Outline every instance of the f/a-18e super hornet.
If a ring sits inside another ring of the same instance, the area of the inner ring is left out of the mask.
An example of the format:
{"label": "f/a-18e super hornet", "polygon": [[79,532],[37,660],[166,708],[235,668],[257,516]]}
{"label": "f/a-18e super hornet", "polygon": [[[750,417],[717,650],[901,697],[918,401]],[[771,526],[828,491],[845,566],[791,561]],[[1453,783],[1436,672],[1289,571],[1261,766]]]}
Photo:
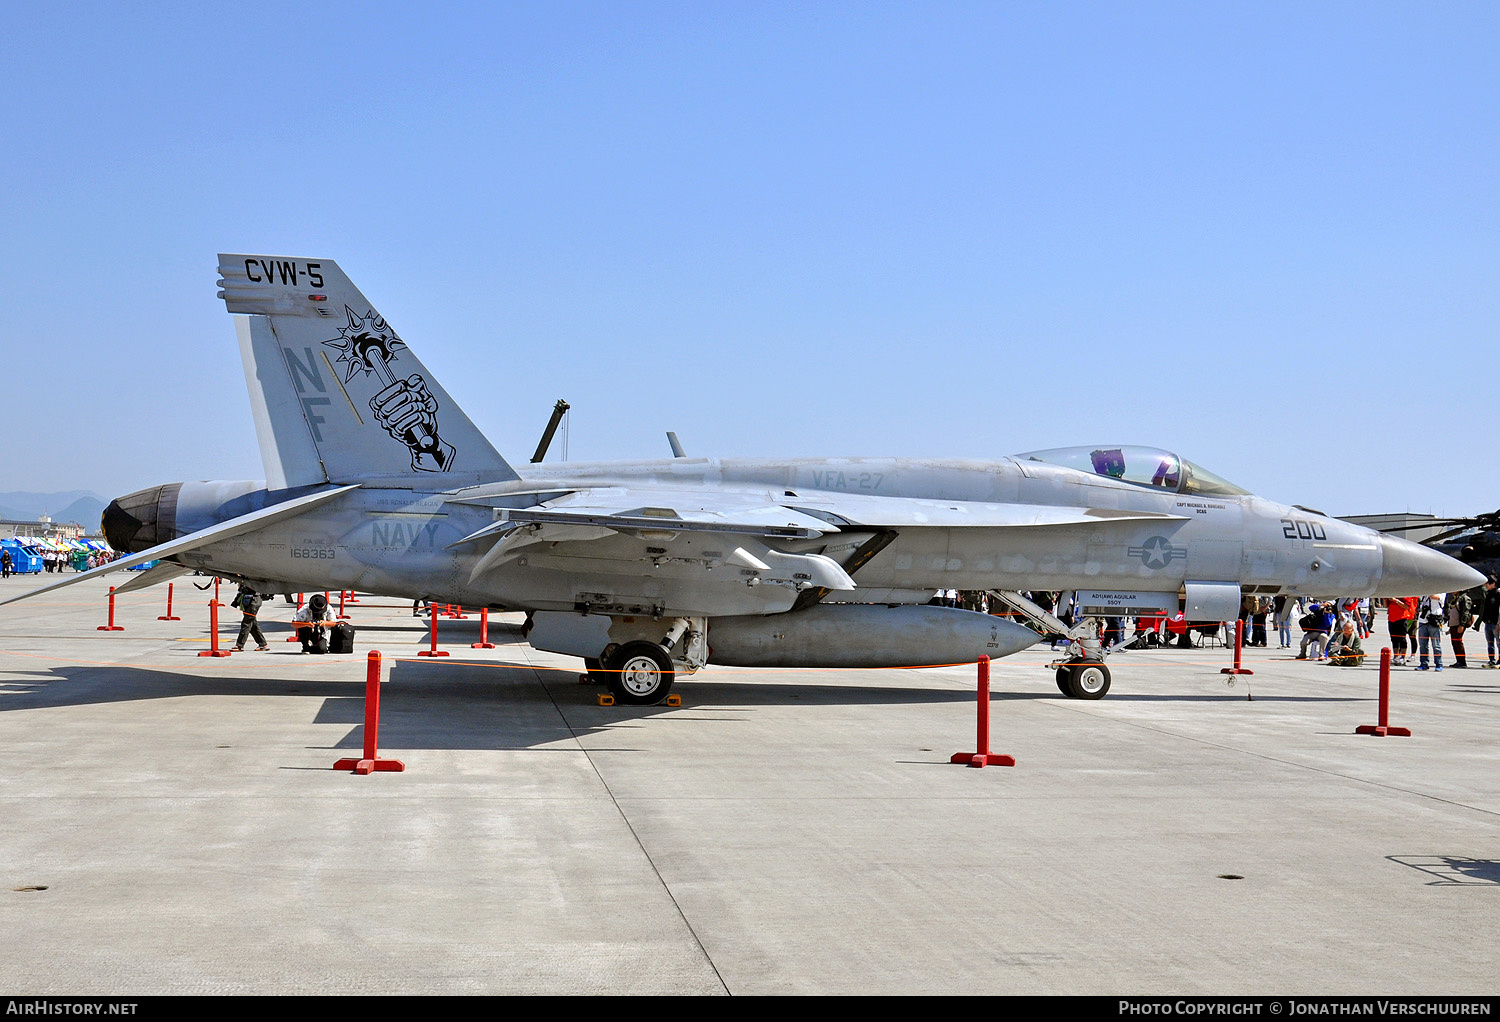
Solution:
{"label": "f/a-18e super hornet", "polygon": [[870,667],[942,664],[1009,655],[1039,641],[1039,630],[996,616],[924,604],[936,589],[990,590],[1044,630],[1069,636],[1069,656],[1056,681],[1069,697],[1099,698],[1111,679],[1089,627],[1071,627],[1020,597],[1022,590],[1077,590],[1080,604],[1106,615],[1183,608],[1189,621],[1233,620],[1243,593],[1412,595],[1468,588],[1479,578],[1471,568],[1426,547],[1253,495],[1172,452],[1133,445],[1044,450],[988,461],[875,458],[763,460],[676,457],[651,461],[511,465],[495,450],[396,332],[331,260],[220,254],[221,296],[235,320],[266,480],[186,482],[153,487],[113,500],[102,517],[107,540],[129,555],[59,586],[156,559],[162,562],[123,588],[135,588],[194,570],[248,581],[265,593],[335,588],[530,613],[532,647],[581,657],[623,703],[655,703],[665,697],[677,673],[707,666]]}

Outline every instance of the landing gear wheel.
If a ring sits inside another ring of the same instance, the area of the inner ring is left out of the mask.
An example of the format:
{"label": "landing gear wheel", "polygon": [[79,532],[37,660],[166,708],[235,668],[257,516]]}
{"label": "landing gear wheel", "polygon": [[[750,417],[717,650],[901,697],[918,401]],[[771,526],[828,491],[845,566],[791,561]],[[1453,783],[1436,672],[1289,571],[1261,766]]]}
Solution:
{"label": "landing gear wheel", "polygon": [[1090,700],[1100,700],[1108,692],[1111,682],[1111,677],[1108,667],[1101,662],[1090,661],[1078,664],[1068,669],[1069,673],[1069,697]]}
{"label": "landing gear wheel", "polygon": [[1058,667],[1056,670],[1056,683],[1059,690],[1062,694],[1070,698],[1072,697],[1070,682],[1072,668],[1068,667]]}
{"label": "landing gear wheel", "polygon": [[659,645],[645,641],[634,641],[622,645],[607,659],[608,677],[607,683],[617,703],[627,705],[650,705],[662,702],[670,692],[675,676],[670,659]]}

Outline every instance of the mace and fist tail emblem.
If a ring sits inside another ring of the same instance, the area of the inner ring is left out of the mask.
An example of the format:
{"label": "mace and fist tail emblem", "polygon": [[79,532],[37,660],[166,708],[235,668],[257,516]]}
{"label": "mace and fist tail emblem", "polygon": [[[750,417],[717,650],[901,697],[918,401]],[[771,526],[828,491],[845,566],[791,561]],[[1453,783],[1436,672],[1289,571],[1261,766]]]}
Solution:
{"label": "mace and fist tail emblem", "polygon": [[410,452],[413,471],[440,472],[450,469],[456,452],[454,447],[441,439],[438,432],[437,416],[438,404],[423,376],[415,373],[398,379],[389,364],[405,345],[372,309],[362,318],[346,306],[349,325],[341,330],[340,338],[322,342],[341,351],[338,361],[346,364],[345,384],[360,372],[375,375],[385,386],[369,400],[369,406],[376,420],[391,437],[404,444]]}

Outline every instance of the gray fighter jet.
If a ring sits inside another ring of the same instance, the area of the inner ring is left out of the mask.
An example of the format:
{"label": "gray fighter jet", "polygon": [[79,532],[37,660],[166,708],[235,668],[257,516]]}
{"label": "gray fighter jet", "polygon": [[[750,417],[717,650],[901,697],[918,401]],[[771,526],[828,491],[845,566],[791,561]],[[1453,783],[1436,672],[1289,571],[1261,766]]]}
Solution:
{"label": "gray fighter jet", "polygon": [[[537,648],[579,656],[621,702],[644,704],[664,699],[677,673],[707,666],[868,667],[946,664],[1011,654],[1040,641],[1039,631],[1066,634],[1069,655],[1057,668],[1058,687],[1072,698],[1099,698],[1110,686],[1102,649],[1086,622],[1071,627],[1019,596],[1022,590],[1076,590],[1079,605],[1102,615],[1184,610],[1189,621],[1234,620],[1243,594],[1409,595],[1468,589],[1481,579],[1474,570],[1429,548],[1252,494],[1167,450],[1117,445],[1046,450],[987,461],[844,458],[783,461],[676,457],[656,461],[511,465],[496,451],[371,303],[331,260],[220,254],[221,295],[234,319],[267,479],[171,483],[117,498],[102,515],[105,537],[128,556],[30,595],[152,560],[163,562],[122,588],[138,588],[194,569],[250,582],[264,592],[342,589],[529,613],[528,641]],[[925,603],[938,589],[989,590],[1037,625]]]}

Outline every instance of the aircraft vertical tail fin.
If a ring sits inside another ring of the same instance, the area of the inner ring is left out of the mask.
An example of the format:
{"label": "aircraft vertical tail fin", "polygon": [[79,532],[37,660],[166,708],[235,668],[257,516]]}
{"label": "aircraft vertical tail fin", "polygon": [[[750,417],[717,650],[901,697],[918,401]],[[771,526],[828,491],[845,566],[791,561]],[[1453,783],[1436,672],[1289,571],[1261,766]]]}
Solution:
{"label": "aircraft vertical tail fin", "polygon": [[518,478],[511,468],[408,347],[332,260],[219,254],[220,296],[234,315],[269,488],[327,482],[402,480],[404,486],[432,482],[443,488]]}

